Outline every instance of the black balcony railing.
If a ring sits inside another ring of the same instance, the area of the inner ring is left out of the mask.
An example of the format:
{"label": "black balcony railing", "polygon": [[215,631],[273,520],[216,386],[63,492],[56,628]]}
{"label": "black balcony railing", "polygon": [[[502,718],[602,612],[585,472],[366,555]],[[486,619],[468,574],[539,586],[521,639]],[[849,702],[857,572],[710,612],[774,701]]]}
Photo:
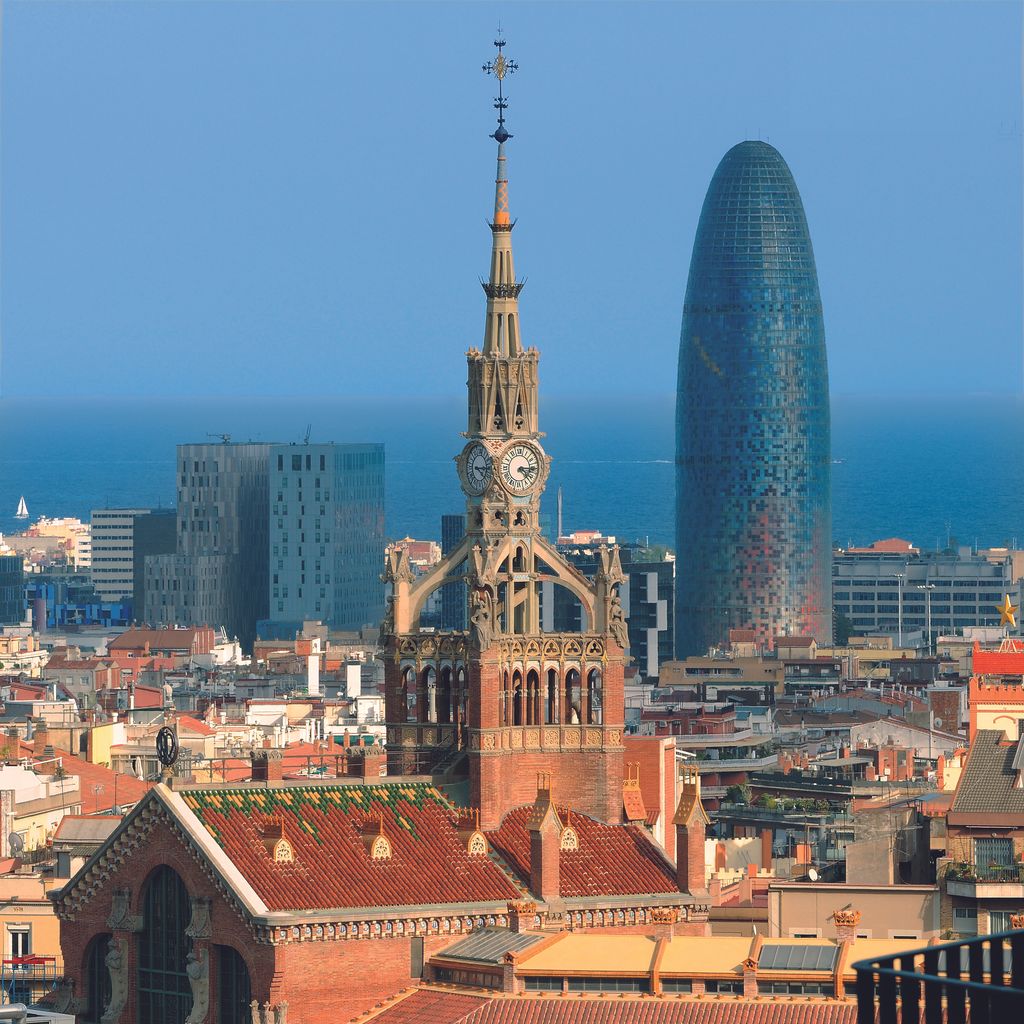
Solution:
{"label": "black balcony railing", "polygon": [[858,1024],[920,1024],[953,1024],[1006,1024],[1024,1020],[1024,930],[1016,930],[963,941],[925,947],[892,956],[856,963],[858,1015]]}

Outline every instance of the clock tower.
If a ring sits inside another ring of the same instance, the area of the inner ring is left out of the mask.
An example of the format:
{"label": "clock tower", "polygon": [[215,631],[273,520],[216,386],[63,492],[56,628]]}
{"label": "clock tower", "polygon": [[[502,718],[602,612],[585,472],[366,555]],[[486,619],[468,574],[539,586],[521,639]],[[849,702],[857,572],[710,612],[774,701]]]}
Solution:
{"label": "clock tower", "polygon": [[[483,343],[468,350],[468,413],[465,445],[455,459],[467,506],[467,533],[463,542],[427,574],[415,579],[404,552],[390,555],[384,578],[392,585],[382,638],[386,651],[386,712],[389,774],[433,774],[439,782],[468,776],[470,804],[479,808],[482,829],[495,828],[509,809],[534,801],[538,772],[548,775],[554,801],[613,823],[622,817],[625,622],[617,589],[624,580],[617,549],[601,549],[599,571],[591,581],[569,565],[539,531],[540,499],[551,467],[539,427],[537,348],[523,346],[518,303],[523,284],[515,279],[507,169],[504,79],[518,69],[503,53],[504,41],[498,39],[496,57],[483,68],[497,79],[497,170],[489,277],[483,284],[486,308]],[[421,631],[418,620],[427,599],[438,587],[457,580],[468,584],[471,626],[468,632]],[[548,632],[555,586],[567,589],[581,606],[582,633]]]}

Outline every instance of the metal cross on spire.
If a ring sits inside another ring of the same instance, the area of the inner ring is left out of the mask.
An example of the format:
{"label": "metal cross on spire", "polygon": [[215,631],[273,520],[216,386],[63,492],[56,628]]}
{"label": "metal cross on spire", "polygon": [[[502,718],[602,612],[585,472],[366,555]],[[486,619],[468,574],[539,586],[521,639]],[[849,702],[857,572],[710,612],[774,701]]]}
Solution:
{"label": "metal cross on spire", "polygon": [[498,37],[494,42],[498,52],[495,59],[482,65],[482,69],[485,73],[494,75],[498,82],[499,94],[495,99],[494,106],[498,113],[498,126],[492,137],[501,144],[513,136],[504,128],[504,113],[507,108],[507,101],[503,93],[503,81],[506,75],[514,73],[518,70],[518,64],[506,58],[502,51],[506,41],[502,38],[499,24]]}

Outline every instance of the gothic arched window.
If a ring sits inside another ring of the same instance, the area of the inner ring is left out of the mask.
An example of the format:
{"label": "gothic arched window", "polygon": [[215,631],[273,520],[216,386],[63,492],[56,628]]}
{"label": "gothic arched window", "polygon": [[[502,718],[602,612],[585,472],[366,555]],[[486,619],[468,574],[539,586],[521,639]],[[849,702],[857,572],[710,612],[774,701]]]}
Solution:
{"label": "gothic arched window", "polygon": [[593,667],[587,674],[587,712],[588,722],[592,724],[602,724],[603,697],[603,682],[601,670]]}
{"label": "gothic arched window", "polygon": [[155,871],[147,883],[143,900],[143,926],[138,938],[137,988],[138,1000],[138,1020],[153,1024],[184,1024],[192,1008],[192,992],[186,970],[190,941],[185,932],[191,918],[191,904],[185,885],[173,869],[163,865]]}
{"label": "gothic arched window", "polygon": [[420,678],[420,688],[417,698],[418,702],[419,718],[420,722],[436,722],[436,696],[437,674],[433,666],[428,665],[422,672]]}
{"label": "gothic arched window", "polygon": [[445,666],[440,672],[440,683],[437,694],[436,703],[437,712],[436,717],[437,722],[441,724],[450,724],[452,720],[452,670],[451,666]]}
{"label": "gothic arched window", "polygon": [[218,998],[219,1014],[217,1018],[218,1024],[251,1024],[252,1016],[251,1006],[252,996],[250,976],[245,960],[233,947],[219,945],[214,947],[218,974]]}
{"label": "gothic arched window", "polygon": [[417,721],[417,697],[416,674],[413,668],[407,666],[402,672],[402,699],[405,706],[405,721]]}
{"label": "gothic arched window", "polygon": [[111,935],[103,934],[93,939],[89,945],[86,957],[86,970],[87,1004],[83,1019],[90,1024],[97,1024],[110,1004],[112,993],[112,982],[106,959],[110,947]]}
{"label": "gothic arched window", "polygon": [[564,720],[566,724],[581,724],[582,720],[581,695],[581,679],[579,671],[570,668],[565,675],[565,701]]}
{"label": "gothic arched window", "polygon": [[545,704],[546,708],[545,719],[545,724],[557,724],[559,720],[558,707],[558,673],[553,667],[547,670],[547,696]]}

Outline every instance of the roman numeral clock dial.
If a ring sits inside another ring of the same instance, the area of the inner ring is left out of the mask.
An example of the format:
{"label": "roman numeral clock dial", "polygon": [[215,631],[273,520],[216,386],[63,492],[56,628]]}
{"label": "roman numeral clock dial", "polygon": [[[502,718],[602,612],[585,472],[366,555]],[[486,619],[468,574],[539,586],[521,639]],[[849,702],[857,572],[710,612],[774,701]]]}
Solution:
{"label": "roman numeral clock dial", "polygon": [[461,469],[465,486],[468,492],[475,495],[483,492],[491,479],[493,468],[491,454],[484,445],[475,441],[464,450]]}
{"label": "roman numeral clock dial", "polygon": [[524,494],[533,489],[540,480],[541,460],[540,453],[531,445],[523,443],[512,444],[502,455],[500,462],[500,473],[502,481],[508,490],[516,494]]}

